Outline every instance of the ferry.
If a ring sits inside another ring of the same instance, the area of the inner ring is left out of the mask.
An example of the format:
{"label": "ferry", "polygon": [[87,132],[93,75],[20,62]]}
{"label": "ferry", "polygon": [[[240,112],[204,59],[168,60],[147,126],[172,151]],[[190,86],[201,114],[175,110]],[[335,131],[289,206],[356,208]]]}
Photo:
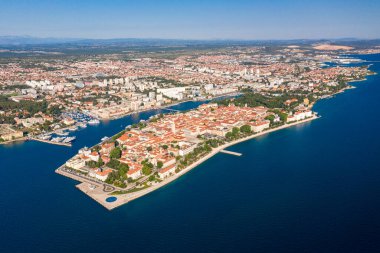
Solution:
{"label": "ferry", "polygon": [[97,119],[93,119],[89,121],[88,120],[88,124],[92,125],[96,125],[100,123],[101,122]]}
{"label": "ferry", "polygon": [[66,138],[64,137],[56,137],[50,140],[53,142],[60,142],[64,139]]}
{"label": "ferry", "polygon": [[64,143],[70,143],[76,139],[76,137],[74,136],[72,137],[68,137],[61,141]]}
{"label": "ferry", "polygon": [[360,63],[364,62],[365,61],[361,59],[351,58],[340,58],[336,59],[337,64],[338,63],[345,64]]}
{"label": "ferry", "polygon": [[108,140],[110,138],[106,136],[102,138],[101,139],[102,143],[103,142]]}
{"label": "ferry", "polygon": [[60,131],[56,131],[56,134],[60,136],[67,136],[70,134],[68,132]]}
{"label": "ferry", "polygon": [[86,128],[87,126],[88,125],[84,122],[80,122],[76,124],[78,125],[76,126],[79,126],[81,128]]}
{"label": "ferry", "polygon": [[69,128],[70,131],[74,131],[78,130],[78,127],[77,126],[73,126]]}
{"label": "ferry", "polygon": [[41,135],[39,138],[42,140],[50,140],[52,136],[48,134],[44,134],[46,135]]}

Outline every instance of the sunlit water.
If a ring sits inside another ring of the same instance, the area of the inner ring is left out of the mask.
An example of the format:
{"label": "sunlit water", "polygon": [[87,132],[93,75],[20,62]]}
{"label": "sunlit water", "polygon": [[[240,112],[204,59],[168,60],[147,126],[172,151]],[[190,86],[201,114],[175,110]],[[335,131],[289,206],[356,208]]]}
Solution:
{"label": "sunlit water", "polygon": [[[76,133],[77,139],[72,148],[29,142],[0,147],[0,252],[214,252],[377,252],[380,247],[380,114],[380,76],[370,76],[367,81],[354,83],[357,89],[350,90],[333,98],[318,102],[314,109],[323,117],[308,123],[276,132],[229,148],[244,155],[240,157],[223,154],[218,154],[176,181],[150,194],[110,212],[75,188],[77,182],[54,173],[55,169],[76,153],[79,148],[96,144],[104,136],[110,136],[132,123],[145,119],[158,112],[146,112],[84,129]],[[174,107],[182,110],[196,107],[199,103],[190,102]],[[380,54],[362,57],[379,61]],[[380,64],[375,62],[371,69],[380,72]]]}

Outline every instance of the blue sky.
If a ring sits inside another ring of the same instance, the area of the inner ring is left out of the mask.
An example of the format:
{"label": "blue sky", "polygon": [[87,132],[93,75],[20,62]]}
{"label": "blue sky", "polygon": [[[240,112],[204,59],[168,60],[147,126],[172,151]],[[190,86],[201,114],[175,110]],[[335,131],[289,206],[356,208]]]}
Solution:
{"label": "blue sky", "polygon": [[40,37],[107,38],[167,38],[190,39],[300,39],[356,37],[361,38],[380,38],[380,1],[374,0],[228,0],[123,0],[0,0],[0,35],[28,35]]}

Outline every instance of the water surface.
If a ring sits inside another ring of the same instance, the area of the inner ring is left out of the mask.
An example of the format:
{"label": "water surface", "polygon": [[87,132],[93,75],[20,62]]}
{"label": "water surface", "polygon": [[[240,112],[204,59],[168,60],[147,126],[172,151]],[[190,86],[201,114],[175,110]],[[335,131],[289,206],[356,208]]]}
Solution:
{"label": "water surface", "polygon": [[[76,133],[77,139],[72,148],[33,142],[0,147],[0,218],[0,252],[216,252],[377,252],[380,247],[380,129],[379,111],[380,105],[380,76],[370,76],[367,81],[354,83],[357,87],[333,98],[318,102],[314,109],[323,117],[308,123],[283,130],[228,148],[244,154],[240,157],[223,154],[218,154],[176,181],[150,194],[110,212],[75,188],[77,182],[54,173],[55,168],[62,164],[82,147],[94,145],[104,136],[109,136],[121,130],[127,125],[146,119],[158,111],[147,112],[87,128]],[[194,108],[198,103],[190,102],[174,107],[181,110]],[[380,55],[361,56],[371,60],[380,60]],[[375,62],[371,69],[380,72],[380,64]]]}

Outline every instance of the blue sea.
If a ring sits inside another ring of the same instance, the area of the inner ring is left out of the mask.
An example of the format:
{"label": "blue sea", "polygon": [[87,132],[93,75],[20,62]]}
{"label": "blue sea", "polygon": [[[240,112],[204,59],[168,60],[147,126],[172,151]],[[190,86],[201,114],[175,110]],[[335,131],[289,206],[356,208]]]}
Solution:
{"label": "blue sea", "polygon": [[[314,108],[322,117],[311,122],[266,135],[229,148],[244,155],[240,157],[223,154],[218,154],[176,181],[150,194],[110,212],[75,188],[77,182],[54,173],[55,169],[76,153],[79,148],[96,144],[104,136],[110,136],[129,125],[159,112],[155,111],[146,112],[83,129],[76,133],[77,140],[71,148],[33,142],[21,143],[0,147],[0,253],[81,252],[301,252],[380,252],[380,75],[368,77],[367,81],[351,83],[356,87],[330,99],[319,101]],[[184,110],[196,107],[201,102],[188,102],[172,108]],[[359,56],[371,61],[380,61],[380,55]],[[371,69],[380,73],[380,62],[374,62]]]}

